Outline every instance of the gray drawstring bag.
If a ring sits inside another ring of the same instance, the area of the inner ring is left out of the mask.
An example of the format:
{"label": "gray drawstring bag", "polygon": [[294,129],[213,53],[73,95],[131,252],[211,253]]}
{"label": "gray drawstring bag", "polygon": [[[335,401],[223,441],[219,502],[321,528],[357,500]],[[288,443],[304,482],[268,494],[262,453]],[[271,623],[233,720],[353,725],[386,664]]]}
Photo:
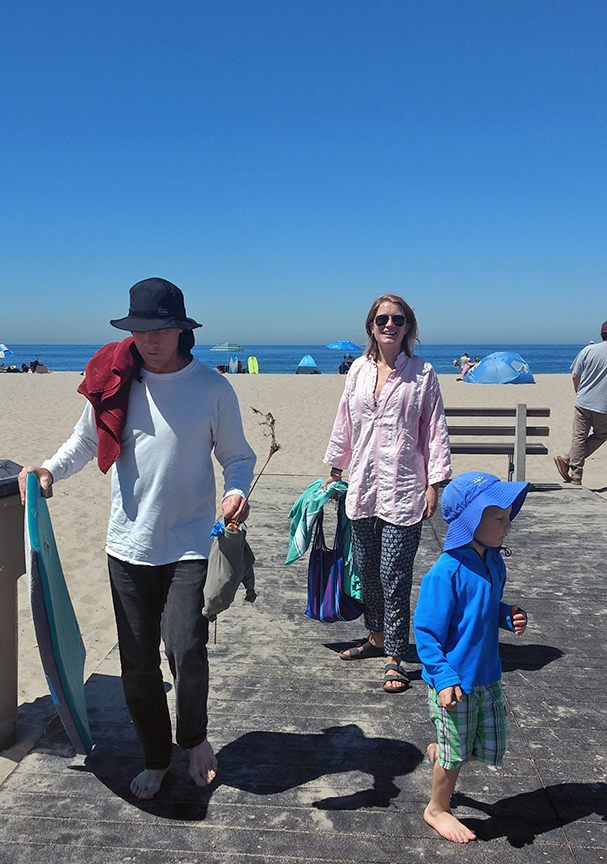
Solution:
{"label": "gray drawstring bag", "polygon": [[246,531],[243,526],[225,526],[224,532],[214,537],[208,561],[207,575],[203,593],[204,603],[202,614],[212,621],[221,612],[228,608],[233,601],[239,585],[243,583],[247,591],[246,599],[252,603],[255,599],[253,566],[255,557],[246,539]]}

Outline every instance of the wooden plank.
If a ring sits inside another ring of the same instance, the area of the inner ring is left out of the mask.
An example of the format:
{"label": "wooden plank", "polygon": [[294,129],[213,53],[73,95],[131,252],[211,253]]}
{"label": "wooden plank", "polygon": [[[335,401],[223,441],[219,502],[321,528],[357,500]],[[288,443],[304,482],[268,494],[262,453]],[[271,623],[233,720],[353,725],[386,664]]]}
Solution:
{"label": "wooden plank", "polygon": [[513,474],[509,472],[509,480],[513,479],[517,482],[525,482],[526,433],[527,404],[518,404],[517,406],[515,439],[512,464]]}
{"label": "wooden plank", "polygon": [[[512,426],[456,426],[448,425],[448,430],[450,435],[472,436],[514,436],[516,427]],[[526,427],[526,433],[527,437],[543,437],[549,435],[549,427],[532,427]]]}
{"label": "wooden plank", "polygon": [[[451,452],[455,454],[475,454],[512,455],[514,452],[514,441],[510,442],[478,443],[461,442],[451,442]],[[548,449],[542,444],[528,444],[526,446],[526,455],[548,455]]]}
{"label": "wooden plank", "polygon": [[[471,408],[445,407],[445,413],[447,417],[516,417],[516,408]],[[550,417],[550,408],[527,408],[527,417]]]}

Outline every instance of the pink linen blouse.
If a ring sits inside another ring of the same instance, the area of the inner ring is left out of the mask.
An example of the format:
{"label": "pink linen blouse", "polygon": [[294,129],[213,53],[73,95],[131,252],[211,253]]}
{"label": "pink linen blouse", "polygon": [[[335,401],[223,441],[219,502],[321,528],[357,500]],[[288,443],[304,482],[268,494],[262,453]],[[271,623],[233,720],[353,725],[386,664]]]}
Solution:
{"label": "pink linen blouse", "polygon": [[354,362],[348,374],[324,462],[334,467],[349,470],[346,511],[350,520],[377,517],[389,523],[402,526],[413,525],[421,520],[426,502],[425,495],[426,487],[448,478],[451,474],[449,437],[437,375],[431,365],[418,356],[410,358],[401,351],[377,399],[374,394],[377,378],[377,363],[365,355]]}

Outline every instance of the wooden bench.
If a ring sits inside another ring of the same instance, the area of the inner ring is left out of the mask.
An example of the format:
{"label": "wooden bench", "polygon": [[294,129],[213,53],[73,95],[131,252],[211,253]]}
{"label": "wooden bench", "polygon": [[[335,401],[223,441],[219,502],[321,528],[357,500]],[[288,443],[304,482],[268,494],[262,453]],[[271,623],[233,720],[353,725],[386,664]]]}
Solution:
{"label": "wooden bench", "polygon": [[451,453],[456,454],[477,454],[508,455],[508,480],[525,481],[526,455],[548,455],[548,450],[543,443],[528,443],[527,437],[544,437],[549,435],[549,426],[527,426],[527,417],[550,417],[550,409],[538,408],[529,408],[524,404],[520,404],[515,408],[445,408],[446,418],[473,418],[477,417],[490,418],[498,418],[515,417],[515,426],[499,426],[495,425],[481,426],[471,425],[461,426],[448,424],[449,436],[476,437],[511,437],[511,441],[489,442],[467,442],[451,441]]}

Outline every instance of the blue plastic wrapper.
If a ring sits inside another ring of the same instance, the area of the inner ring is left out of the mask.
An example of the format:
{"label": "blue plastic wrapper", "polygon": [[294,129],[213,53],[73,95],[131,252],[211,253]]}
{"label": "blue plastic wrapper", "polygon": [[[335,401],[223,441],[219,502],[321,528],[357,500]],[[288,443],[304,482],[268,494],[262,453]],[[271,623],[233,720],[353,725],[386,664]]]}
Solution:
{"label": "blue plastic wrapper", "polygon": [[212,528],[209,536],[212,538],[220,535],[225,533],[225,523],[220,519],[215,522]]}

